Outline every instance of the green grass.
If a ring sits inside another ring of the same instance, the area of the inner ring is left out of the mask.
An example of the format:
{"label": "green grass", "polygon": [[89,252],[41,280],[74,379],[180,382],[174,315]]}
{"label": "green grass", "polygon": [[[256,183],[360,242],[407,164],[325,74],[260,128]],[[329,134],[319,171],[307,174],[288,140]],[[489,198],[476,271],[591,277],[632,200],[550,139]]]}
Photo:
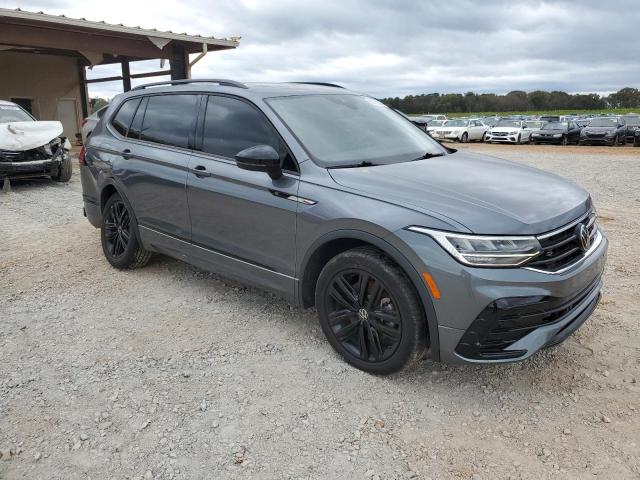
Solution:
{"label": "green grass", "polygon": [[449,113],[445,114],[450,118],[475,116],[473,117],[492,116],[525,115],[530,115],[534,116],[543,115],[556,115],[579,114],[589,114],[602,113],[614,115],[622,115],[630,113],[640,113],[640,108],[619,108],[617,109],[593,110],[565,109],[561,110],[554,110],[538,111],[534,110],[524,111],[498,112],[461,112]]}

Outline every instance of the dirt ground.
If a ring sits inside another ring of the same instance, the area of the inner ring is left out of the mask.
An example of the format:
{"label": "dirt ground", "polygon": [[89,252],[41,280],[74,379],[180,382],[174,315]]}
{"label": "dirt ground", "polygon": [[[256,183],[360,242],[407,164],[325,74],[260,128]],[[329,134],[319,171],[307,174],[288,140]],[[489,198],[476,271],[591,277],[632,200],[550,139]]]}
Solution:
{"label": "dirt ground", "polygon": [[452,367],[425,361],[413,370],[385,378],[368,375],[344,364],[325,341],[313,311],[304,311],[262,291],[247,288],[166,257],[156,256],[146,268],[126,273],[112,269],[103,258],[97,231],[82,216],[81,189],[77,171],[68,186],[40,180],[13,185],[13,192],[0,197],[0,479],[198,479],[202,478],[311,479],[455,479],[640,478],[640,241],[640,149],[479,145],[462,147],[536,166],[571,178],[592,192],[602,225],[611,241],[603,301],[589,321],[564,344],[540,353],[524,363],[496,366]]}

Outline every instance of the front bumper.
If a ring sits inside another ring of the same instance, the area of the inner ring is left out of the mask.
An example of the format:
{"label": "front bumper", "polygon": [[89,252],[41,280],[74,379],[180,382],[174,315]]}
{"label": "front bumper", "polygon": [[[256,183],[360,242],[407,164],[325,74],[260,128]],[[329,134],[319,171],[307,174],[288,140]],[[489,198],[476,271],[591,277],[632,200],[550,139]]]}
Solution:
{"label": "front bumper", "polygon": [[526,268],[479,268],[462,265],[452,258],[432,238],[418,233],[403,230],[394,233],[406,243],[417,256],[413,260],[416,270],[428,272],[436,282],[442,296],[432,301],[437,319],[437,342],[440,360],[447,363],[469,364],[480,363],[500,363],[524,360],[543,348],[563,341],[589,317],[595,308],[600,295],[608,242],[604,235],[598,247],[588,256],[579,261],[566,271],[556,274],[530,270]]}
{"label": "front bumper", "polygon": [[61,163],[62,157],[58,157],[60,158],[52,159],[15,162],[0,162],[0,177],[6,177],[15,178],[39,176],[48,176],[56,174]]}
{"label": "front bumper", "polygon": [[531,140],[531,141],[536,143],[553,144],[560,144],[562,141],[562,137],[540,136],[532,135]]}
{"label": "front bumper", "polygon": [[459,141],[461,137],[457,132],[454,132],[446,134],[439,133],[435,132],[431,133],[432,138],[439,140]]}
{"label": "front bumper", "polygon": [[505,136],[499,135],[486,134],[484,140],[485,142],[489,142],[512,143],[519,143],[518,139],[518,135],[509,135]]}
{"label": "front bumper", "polygon": [[581,136],[579,142],[580,145],[613,145],[615,141],[615,137],[589,137]]}

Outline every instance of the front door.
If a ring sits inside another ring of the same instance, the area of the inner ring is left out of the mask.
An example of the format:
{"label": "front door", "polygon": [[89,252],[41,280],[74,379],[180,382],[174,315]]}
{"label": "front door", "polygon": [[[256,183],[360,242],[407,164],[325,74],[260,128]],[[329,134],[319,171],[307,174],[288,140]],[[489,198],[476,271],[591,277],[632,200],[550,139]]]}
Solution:
{"label": "front door", "polygon": [[[293,296],[295,285],[295,232],[297,207],[296,198],[299,182],[294,159],[272,125],[258,108],[244,100],[233,97],[211,95],[202,104],[202,121],[199,128],[199,152],[194,152],[190,160],[187,181],[187,195],[191,221],[192,261],[206,268],[268,287],[287,296]],[[266,173],[242,170],[235,165],[234,156],[243,149],[262,144],[270,145],[280,153],[284,172],[281,178],[273,180]]]}

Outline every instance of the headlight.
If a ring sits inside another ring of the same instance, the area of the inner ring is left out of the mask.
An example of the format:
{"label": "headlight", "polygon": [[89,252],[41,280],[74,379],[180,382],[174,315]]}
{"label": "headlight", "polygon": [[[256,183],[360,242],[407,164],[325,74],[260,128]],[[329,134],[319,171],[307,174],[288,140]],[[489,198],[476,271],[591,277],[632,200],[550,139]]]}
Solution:
{"label": "headlight", "polygon": [[472,266],[483,267],[512,267],[521,265],[539,254],[541,250],[541,246],[536,238],[532,236],[493,236],[460,234],[429,229],[417,226],[409,226],[408,230],[430,236],[435,240],[451,255],[461,263]]}
{"label": "headlight", "polygon": [[515,131],[511,131],[510,133],[509,131],[509,135],[515,135],[519,132]]}

